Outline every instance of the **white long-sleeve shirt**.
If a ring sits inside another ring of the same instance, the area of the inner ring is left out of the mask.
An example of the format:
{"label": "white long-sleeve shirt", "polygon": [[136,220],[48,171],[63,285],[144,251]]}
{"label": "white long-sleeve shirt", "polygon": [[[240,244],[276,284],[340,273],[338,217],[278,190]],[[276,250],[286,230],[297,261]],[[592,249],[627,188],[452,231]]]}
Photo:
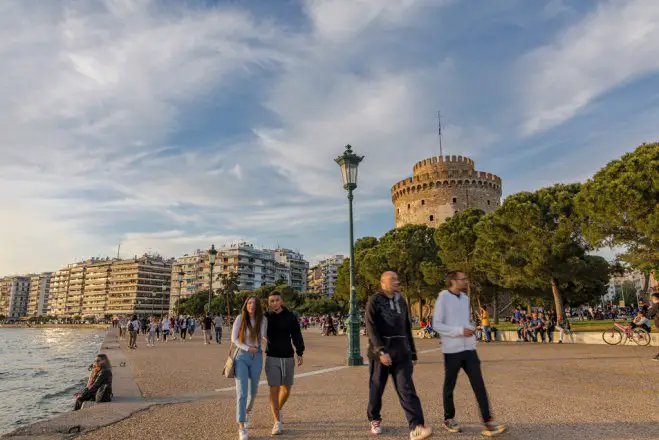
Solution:
{"label": "white long-sleeve shirt", "polygon": [[477,349],[475,336],[465,337],[463,333],[464,329],[471,326],[470,311],[470,301],[468,296],[464,292],[459,295],[453,294],[446,289],[440,293],[435,305],[433,317],[433,329],[439,333],[441,337],[441,344],[442,352],[448,354]]}
{"label": "white long-sleeve shirt", "polygon": [[[239,336],[240,324],[242,319],[242,315],[239,315],[236,319],[233,325],[232,330],[231,340],[233,344],[243,350],[248,351],[250,347],[257,348],[261,346],[261,340],[256,340],[252,336],[250,329],[248,328],[245,329],[245,336],[243,344],[239,340]],[[267,336],[267,318],[263,317],[261,324],[261,338],[262,338]],[[256,325],[253,318],[251,321],[252,326]]]}

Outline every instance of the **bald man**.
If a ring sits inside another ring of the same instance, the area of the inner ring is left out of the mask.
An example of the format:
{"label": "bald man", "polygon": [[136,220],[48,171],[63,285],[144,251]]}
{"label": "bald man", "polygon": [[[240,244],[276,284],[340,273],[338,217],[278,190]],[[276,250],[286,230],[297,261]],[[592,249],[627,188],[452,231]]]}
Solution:
{"label": "bald man", "polygon": [[399,291],[399,281],[396,273],[389,271],[381,275],[381,290],[369,298],[366,308],[366,326],[369,339],[368,353],[370,378],[369,387],[369,402],[367,412],[372,434],[381,435],[381,416],[382,398],[389,375],[391,375],[410,428],[410,440],[420,440],[432,436],[432,430],[426,427],[420,400],[416,392],[412,377],[413,365],[417,359],[408,308]]}

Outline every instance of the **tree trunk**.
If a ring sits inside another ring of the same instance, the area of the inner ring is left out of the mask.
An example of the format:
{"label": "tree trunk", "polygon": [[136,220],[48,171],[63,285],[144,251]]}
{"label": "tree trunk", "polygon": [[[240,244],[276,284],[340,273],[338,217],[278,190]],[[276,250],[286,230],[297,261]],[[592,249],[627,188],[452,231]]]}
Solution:
{"label": "tree trunk", "polygon": [[498,302],[498,290],[495,290],[493,297],[493,316],[494,324],[499,324]]}
{"label": "tree trunk", "polygon": [[644,275],[643,289],[642,291],[643,299],[647,301],[647,297],[650,280],[650,271],[646,271],[643,275]]}
{"label": "tree trunk", "polygon": [[423,317],[423,306],[421,297],[420,293],[417,292],[417,299],[419,307],[419,319],[422,319]]}
{"label": "tree trunk", "polygon": [[558,283],[556,279],[552,277],[551,280],[552,293],[553,295],[556,309],[557,319],[559,320],[563,319],[564,314],[564,310],[563,299],[562,295],[558,288]]}

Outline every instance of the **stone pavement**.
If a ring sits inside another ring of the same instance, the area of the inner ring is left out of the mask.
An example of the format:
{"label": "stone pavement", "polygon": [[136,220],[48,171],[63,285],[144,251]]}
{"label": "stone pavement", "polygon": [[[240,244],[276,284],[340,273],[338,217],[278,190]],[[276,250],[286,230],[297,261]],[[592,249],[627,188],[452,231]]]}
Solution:
{"label": "stone pavement", "polygon": [[[510,431],[501,438],[515,439],[659,439],[659,382],[659,363],[648,360],[656,351],[656,347],[617,347],[570,344],[556,345],[499,343],[478,346],[491,403],[497,419],[507,424]],[[228,350],[227,342],[205,346],[199,334],[190,342],[173,341],[150,348],[140,338],[138,349],[127,353],[127,362],[141,391],[148,401],[158,403],[114,424],[82,435],[81,439],[147,438],[154,439],[237,439],[233,381],[222,378],[220,373]],[[367,368],[342,368],[346,344],[346,337],[322,337],[313,329],[304,333],[307,346],[304,365],[297,373],[320,373],[297,378],[292,397],[285,409],[285,438],[298,439],[370,439],[365,412],[367,400]],[[457,417],[467,431],[462,434],[449,434],[441,429],[442,416],[441,389],[443,377],[442,357],[436,340],[417,340],[418,350],[424,353],[415,371],[415,381],[422,401],[428,424],[437,430],[434,438],[481,439],[477,407],[466,376],[461,375],[456,392]],[[391,387],[385,394],[383,438],[405,438],[407,433],[406,421]],[[266,388],[262,387],[256,402],[250,439],[270,438],[271,420],[267,404]]]}

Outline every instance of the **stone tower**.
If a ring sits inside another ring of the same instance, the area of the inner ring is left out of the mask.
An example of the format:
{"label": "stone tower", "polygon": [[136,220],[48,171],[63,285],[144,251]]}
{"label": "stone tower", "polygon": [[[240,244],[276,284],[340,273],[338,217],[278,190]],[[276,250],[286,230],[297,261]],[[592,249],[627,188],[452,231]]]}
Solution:
{"label": "stone tower", "polygon": [[501,194],[501,178],[490,173],[475,170],[474,162],[470,158],[461,156],[437,156],[417,162],[413,168],[413,177],[405,179],[395,184],[391,189],[392,201],[394,205],[395,222],[397,228],[410,224],[424,224],[435,228],[456,212],[471,208],[480,209],[487,213],[492,211],[500,204]]}

